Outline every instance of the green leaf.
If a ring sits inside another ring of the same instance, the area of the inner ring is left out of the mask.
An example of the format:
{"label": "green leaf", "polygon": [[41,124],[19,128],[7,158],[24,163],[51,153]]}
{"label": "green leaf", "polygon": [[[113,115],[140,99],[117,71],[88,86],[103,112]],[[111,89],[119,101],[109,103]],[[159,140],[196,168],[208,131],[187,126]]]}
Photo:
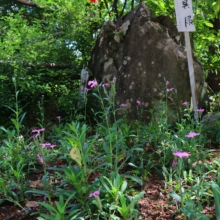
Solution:
{"label": "green leaf", "polygon": [[212,185],[212,189],[214,196],[215,204],[215,208],[216,216],[217,220],[220,220],[220,188],[217,184],[213,182]]}
{"label": "green leaf", "polygon": [[127,182],[125,181],[124,181],[121,187],[120,193],[121,192],[122,193],[126,190],[127,186]]}
{"label": "green leaf", "polygon": [[48,197],[48,195],[45,191],[39,190],[29,190],[25,192],[25,194],[28,193],[38,194]]}
{"label": "green leaf", "polygon": [[55,217],[55,219],[53,220],[58,220],[62,219],[62,216],[58,213]]}
{"label": "green leaf", "polygon": [[16,114],[16,111],[10,107],[9,106],[5,106],[12,111],[12,112]]}
{"label": "green leaf", "polygon": [[1,125],[0,129],[5,132],[5,133],[10,134],[10,132],[2,126]]}
{"label": "green leaf", "polygon": [[128,165],[135,168],[140,169],[142,168],[140,168],[134,164],[130,162],[129,161]]}
{"label": "green leaf", "polygon": [[82,165],[82,161],[81,154],[77,146],[75,146],[71,149],[70,154],[71,158],[76,161],[79,166],[81,167]]}
{"label": "green leaf", "polygon": [[44,218],[38,217],[37,216],[37,220],[46,220]]}
{"label": "green leaf", "polygon": [[41,216],[49,220],[54,220],[54,216],[48,215],[44,213],[40,213]]}
{"label": "green leaf", "polygon": [[19,124],[16,119],[11,119],[11,120],[17,130],[19,128]]}
{"label": "green leaf", "polygon": [[54,207],[47,203],[43,202],[38,202],[38,203],[48,209],[48,211],[55,213],[59,213],[58,212]]}
{"label": "green leaf", "polygon": [[[59,198],[59,204],[62,206],[64,206],[64,202],[63,195],[60,195]],[[75,196],[75,193],[74,194]]]}
{"label": "green leaf", "polygon": [[126,175],[123,175],[123,176],[132,180],[135,182],[136,182],[141,185],[143,184],[143,183],[142,179],[139,178],[134,176],[128,175],[124,174]]}
{"label": "green leaf", "polygon": [[137,203],[145,194],[145,192],[143,191],[141,192],[133,198],[134,202]]}
{"label": "green leaf", "polygon": [[181,197],[177,194],[173,192],[168,195],[179,201],[181,201]]}
{"label": "green leaf", "polygon": [[23,121],[26,114],[27,113],[23,113],[20,117],[19,123],[22,124]]}
{"label": "green leaf", "polygon": [[69,213],[68,217],[70,218],[71,216],[71,220],[77,219],[75,218],[83,212],[79,209],[75,209],[77,210],[73,210],[73,211]]}
{"label": "green leaf", "polygon": [[47,174],[42,177],[42,181],[44,188],[45,192],[46,191],[48,187],[47,178],[48,174]]}
{"label": "green leaf", "polygon": [[95,93],[92,93],[94,96],[100,100],[102,100],[102,98]]}
{"label": "green leaf", "polygon": [[203,23],[207,26],[213,28],[213,24],[208,21],[204,20],[203,19]]}
{"label": "green leaf", "polygon": [[110,188],[109,188],[104,180],[104,179],[108,181],[111,186],[113,187],[113,186],[109,180],[105,177],[101,178],[100,180],[102,184],[105,188],[107,192],[110,192],[111,191]]}
{"label": "green leaf", "polygon": [[55,201],[56,206],[59,213],[63,215],[65,212],[65,207],[62,206],[59,202]]}

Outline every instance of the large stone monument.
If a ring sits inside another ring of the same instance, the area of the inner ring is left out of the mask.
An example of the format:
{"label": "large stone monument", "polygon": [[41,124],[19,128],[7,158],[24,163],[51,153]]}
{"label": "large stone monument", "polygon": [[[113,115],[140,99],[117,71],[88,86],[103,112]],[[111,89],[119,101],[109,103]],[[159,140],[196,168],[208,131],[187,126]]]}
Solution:
{"label": "large stone monument", "polygon": [[[173,112],[181,106],[182,102],[190,102],[191,98],[190,84],[189,77],[187,60],[183,33],[178,33],[176,26],[170,17],[163,16],[157,17],[142,3],[121,19],[115,22],[109,21],[104,24],[101,30],[92,52],[92,56],[89,64],[89,68],[98,82],[109,83],[115,76],[116,80],[116,107],[119,107],[121,103],[127,104],[127,113],[129,119],[137,119],[137,105],[136,101],[139,100],[144,110],[148,110],[152,108],[157,109],[160,100],[168,100],[169,111]],[[199,107],[204,95],[205,87],[205,82],[203,70],[201,65],[197,59],[193,56],[194,62],[195,77],[197,92],[197,98]],[[144,111],[142,116],[144,121],[149,121],[149,116],[148,111]],[[117,112],[120,116],[120,111]]]}

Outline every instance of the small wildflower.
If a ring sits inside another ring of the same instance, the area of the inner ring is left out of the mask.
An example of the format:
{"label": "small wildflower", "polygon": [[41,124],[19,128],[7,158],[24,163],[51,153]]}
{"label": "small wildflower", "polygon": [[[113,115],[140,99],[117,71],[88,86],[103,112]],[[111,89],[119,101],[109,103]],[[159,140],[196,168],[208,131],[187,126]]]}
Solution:
{"label": "small wildflower", "polygon": [[115,83],[116,79],[116,77],[114,77],[112,81],[112,83]]}
{"label": "small wildflower", "polygon": [[120,106],[120,107],[124,107],[129,106],[127,104],[123,104],[123,102]]}
{"label": "small wildflower", "polygon": [[173,168],[177,165],[177,161],[173,160],[172,164],[172,168]]}
{"label": "small wildflower", "polygon": [[48,142],[40,144],[42,148],[43,148],[47,147],[52,148],[56,147],[56,145],[52,145],[51,143]]}
{"label": "small wildflower", "polygon": [[62,117],[60,116],[55,117],[58,119],[59,119]]}
{"label": "small wildflower", "polygon": [[188,133],[185,137],[190,138],[192,138],[196,136],[200,135],[200,133],[192,132]]}
{"label": "small wildflower", "polygon": [[174,90],[174,88],[169,88],[168,87],[167,92],[170,92]]}
{"label": "small wildflower", "polygon": [[204,109],[197,109],[196,112],[202,112],[200,113],[204,112]]}
{"label": "small wildflower", "polygon": [[50,144],[52,145],[48,146],[48,147],[53,149],[53,148],[57,146],[55,145]]}
{"label": "small wildflower", "polygon": [[108,83],[106,83],[102,84],[103,87],[108,86],[109,86]]}
{"label": "small wildflower", "polygon": [[179,202],[179,200],[175,199],[175,203],[178,204]]}
{"label": "small wildflower", "polygon": [[25,138],[21,135],[17,137],[19,141],[20,140],[23,140]]}
{"label": "small wildflower", "polygon": [[97,189],[96,191],[90,194],[89,197],[91,198],[92,197],[96,198],[100,193],[99,189],[98,191]]}
{"label": "small wildflower", "polygon": [[166,85],[169,85],[169,81],[166,81]]}
{"label": "small wildflower", "polygon": [[42,129],[36,129],[32,130],[32,133],[38,133],[36,134],[35,134],[33,138],[36,139],[39,135],[40,132],[45,130],[45,128],[40,128]]}
{"label": "small wildflower", "polygon": [[44,159],[39,155],[41,154],[37,154],[37,155],[39,162],[43,164],[44,163]]}
{"label": "small wildflower", "polygon": [[98,0],[90,0],[90,3],[98,3]]}
{"label": "small wildflower", "polygon": [[32,131],[33,133],[36,132],[38,133],[45,130],[45,128],[40,128],[42,129],[33,129]]}
{"label": "small wildflower", "polygon": [[44,148],[51,145],[51,144],[47,142],[45,143],[40,144],[42,148]]}
{"label": "small wildflower", "polygon": [[97,81],[93,81],[95,80],[91,81],[88,81],[88,85],[92,88],[98,85]]}
{"label": "small wildflower", "polygon": [[142,104],[141,103],[140,100],[137,100],[136,103],[138,105]]}
{"label": "small wildflower", "polygon": [[188,102],[183,102],[182,105],[188,105],[190,103]]}
{"label": "small wildflower", "polygon": [[85,88],[85,91],[89,91],[90,89],[89,88]]}
{"label": "small wildflower", "polygon": [[186,152],[180,152],[176,151],[178,152],[173,153],[173,155],[181,158],[184,157],[189,157],[190,155],[190,153]]}
{"label": "small wildflower", "polygon": [[95,196],[98,196],[100,193],[99,189],[98,191],[97,189],[94,193]]}

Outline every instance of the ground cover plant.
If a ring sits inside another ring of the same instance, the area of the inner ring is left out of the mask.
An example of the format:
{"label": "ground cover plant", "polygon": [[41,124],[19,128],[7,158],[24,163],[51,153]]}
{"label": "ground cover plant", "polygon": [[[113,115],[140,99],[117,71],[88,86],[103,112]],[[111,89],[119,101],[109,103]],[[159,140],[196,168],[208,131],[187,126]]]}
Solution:
{"label": "ground cover plant", "polygon": [[[134,0],[123,1],[119,0],[64,0],[60,1],[36,0],[31,1],[15,0],[1,0],[0,5],[0,112],[0,219],[35,219],[40,220],[53,219],[57,220],[84,219],[220,219],[220,198],[219,121],[214,121],[208,128],[203,120],[203,116],[210,108],[211,112],[219,111],[219,90],[212,91],[209,87],[209,95],[212,102],[207,104],[207,109],[198,109],[199,121],[195,121],[188,102],[183,100],[177,112],[175,123],[169,124],[169,114],[166,101],[169,93],[176,93],[175,88],[170,88],[169,83],[164,78],[165,95],[161,99],[159,108],[149,110],[152,119],[145,125],[141,120],[143,111],[142,100],[136,100],[136,106],[139,114],[137,120],[131,122],[126,116],[128,110],[126,100],[116,108],[115,102],[117,77],[110,84],[89,80],[84,99],[85,107],[77,109],[80,73],[83,67],[87,66],[90,59],[90,53],[101,27],[106,21],[120,19],[141,2]],[[194,21],[197,31],[190,35],[195,53],[203,65],[206,75],[219,74],[220,61],[219,50],[219,18],[220,2],[213,0],[193,0]],[[146,5],[158,16],[169,15],[175,22],[175,17],[173,0],[145,0]],[[116,117],[119,110],[122,116]]]}
{"label": "ground cover plant", "polygon": [[[11,111],[4,106],[14,107],[14,90],[11,79],[15,76],[18,83],[18,88],[20,96],[19,101],[23,111],[28,113],[24,119],[28,127],[34,127],[39,114],[36,102],[41,101],[41,95],[44,95],[45,118],[46,122],[55,122],[55,117],[61,114],[64,121],[69,121],[74,118],[75,113],[78,100],[78,90],[80,75],[83,66],[88,66],[88,62],[91,58],[91,52],[100,30],[103,24],[109,20],[116,20],[123,19],[124,16],[141,2],[143,2],[154,12],[156,16],[169,16],[175,21],[174,0],[129,0],[125,1],[117,0],[103,0],[99,1],[79,0],[62,0],[64,1],[44,0],[25,1],[17,0],[1,0],[0,5],[0,25],[1,29],[0,44],[1,49],[0,54],[0,109],[3,116],[0,119],[0,123],[5,125],[9,122],[8,118],[11,117]],[[191,33],[192,45],[194,52],[201,62],[207,76],[211,75],[213,79],[218,72],[220,66],[219,45],[220,40],[219,29],[219,13],[220,5],[219,1],[211,0],[192,0],[195,17],[194,21],[196,28],[196,32]],[[218,95],[209,90],[211,96]],[[90,77],[93,73],[89,73]],[[211,79],[212,82],[216,81]]]}
{"label": "ground cover plant", "polygon": [[[171,126],[168,122],[169,113],[165,102],[161,100],[161,108],[157,111],[151,110],[152,118],[150,123],[146,125],[137,120],[130,124],[126,119],[126,104],[122,103],[117,110],[114,104],[115,88],[116,79],[114,78],[110,85],[89,80],[87,90],[99,101],[102,107],[99,112],[94,112],[97,123],[89,127],[83,115],[80,121],[75,120],[69,123],[62,123],[62,116],[57,116],[57,122],[54,126],[42,127],[40,118],[36,127],[26,134],[22,134],[22,121],[25,116],[21,111],[18,104],[19,92],[15,91],[16,100],[15,109],[10,109],[14,112],[13,127],[9,128],[1,127],[0,169],[1,173],[0,184],[0,196],[2,205],[8,203],[16,205],[27,218],[40,220],[49,219],[151,219],[146,215],[147,210],[142,209],[141,201],[147,198],[148,192],[145,187],[150,184],[148,181],[151,175],[163,181],[164,185],[159,188],[159,197],[167,197],[168,201],[164,206],[167,210],[173,210],[169,215],[165,215],[164,219],[174,218],[181,219],[219,219],[220,161],[213,154],[214,149],[208,148],[210,141],[206,135],[202,121],[195,121],[190,111],[188,102],[183,102],[180,112],[183,117],[179,118],[175,124]],[[123,111],[125,116],[117,120],[116,111]],[[167,87],[169,82],[165,82],[167,88],[165,94],[176,91]],[[140,108],[141,100],[136,100],[137,108]],[[204,109],[197,109],[200,117]],[[157,215],[158,219],[162,219],[161,214]],[[15,87],[17,82],[13,78]],[[112,91],[110,96],[108,90]],[[105,94],[104,98],[100,95]],[[175,209],[171,208],[175,205]]]}

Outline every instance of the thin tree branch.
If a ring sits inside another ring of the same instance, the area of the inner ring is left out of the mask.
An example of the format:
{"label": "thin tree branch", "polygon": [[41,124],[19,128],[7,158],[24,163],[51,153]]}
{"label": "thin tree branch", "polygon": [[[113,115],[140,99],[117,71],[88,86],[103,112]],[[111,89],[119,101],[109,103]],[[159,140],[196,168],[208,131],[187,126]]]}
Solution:
{"label": "thin tree branch", "polygon": [[104,1],[105,7],[107,8],[109,16],[110,16],[111,13],[110,13],[107,1],[105,0]]}
{"label": "thin tree branch", "polygon": [[[134,8],[134,0],[132,0],[131,5],[131,10],[135,9]],[[142,3],[142,0],[141,1]]]}
{"label": "thin tree branch", "polygon": [[117,4],[118,0],[114,0],[112,10],[115,14],[116,15],[116,19],[118,19],[119,15],[118,17],[118,11]]}
{"label": "thin tree branch", "polygon": [[122,17],[124,12],[125,6],[126,8],[127,0],[125,0],[124,3],[122,10],[120,14],[120,17]]}

